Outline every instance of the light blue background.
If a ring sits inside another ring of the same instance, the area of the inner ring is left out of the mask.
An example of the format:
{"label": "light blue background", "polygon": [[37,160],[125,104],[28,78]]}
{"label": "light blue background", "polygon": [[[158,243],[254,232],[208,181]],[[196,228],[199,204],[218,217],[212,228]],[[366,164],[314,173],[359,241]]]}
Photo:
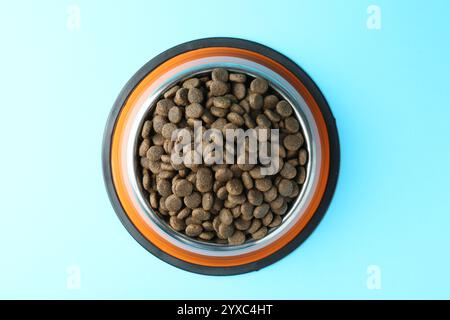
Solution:
{"label": "light blue background", "polygon": [[[0,2],[0,21],[1,154],[0,163],[0,298],[349,298],[450,298],[450,137],[450,1],[355,1],[173,1],[73,1]],[[308,72],[324,93],[336,117],[341,141],[342,161],[339,183],[328,213],[311,237],[288,257],[258,272],[233,277],[214,277],[197,275],[174,268],[149,254],[128,234],[116,217],[104,189],[100,158],[103,129],[112,104],[123,85],[140,67],[157,54],[182,42],[209,36],[232,36],[253,40],[272,47],[294,60]],[[369,4],[378,4],[382,11],[382,30],[367,30],[367,10]],[[381,270],[382,290],[369,290],[366,285],[368,265],[377,264]],[[66,26],[69,4],[78,4],[81,10],[81,29],[70,31]],[[77,290],[66,289],[67,266],[78,265],[81,271],[81,287]]]}

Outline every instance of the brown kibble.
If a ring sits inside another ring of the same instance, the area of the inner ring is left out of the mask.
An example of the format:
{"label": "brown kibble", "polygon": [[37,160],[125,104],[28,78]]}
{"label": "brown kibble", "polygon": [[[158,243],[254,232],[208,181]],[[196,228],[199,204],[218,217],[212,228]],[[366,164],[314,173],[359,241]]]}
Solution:
{"label": "brown kibble", "polygon": [[177,212],[181,209],[182,203],[181,199],[176,196],[176,195],[170,194],[165,201],[165,204],[168,211]]}
{"label": "brown kibble", "polygon": [[258,110],[262,108],[264,101],[263,103],[263,98],[260,94],[256,93],[253,93],[249,95],[249,103],[251,108],[255,110]]}
{"label": "brown kibble", "polygon": [[171,123],[165,123],[163,127],[161,133],[164,138],[170,140],[172,136],[172,134],[177,128],[175,124]]}
{"label": "brown kibble", "polygon": [[233,178],[233,172],[228,168],[223,168],[218,170],[217,170],[215,174],[215,178],[217,181],[226,182]]}
{"label": "brown kibble", "polygon": [[270,205],[272,210],[277,210],[281,208],[284,205],[285,201],[284,197],[280,195],[278,195],[276,199],[271,202]]}
{"label": "brown kibble", "polygon": [[269,211],[270,210],[270,206],[268,204],[264,203],[262,205],[255,207],[254,211],[253,212],[254,217],[259,219],[264,217]]}
{"label": "brown kibble", "polygon": [[267,235],[268,231],[267,227],[263,226],[259,229],[259,230],[253,233],[252,234],[252,238],[256,240],[260,239]]}
{"label": "brown kibble", "polygon": [[180,88],[176,93],[174,98],[174,102],[178,105],[181,106],[185,106],[189,103],[188,98],[188,89],[186,88]]}
{"label": "brown kibble", "polygon": [[229,75],[227,70],[223,68],[216,68],[212,70],[211,76],[213,80],[214,81],[228,82]]}
{"label": "brown kibble", "polygon": [[300,126],[299,122],[292,116],[285,119],[284,122],[285,129],[290,133],[295,133],[299,131],[300,127]]}
{"label": "brown kibble", "polygon": [[176,93],[180,88],[178,85],[175,86],[167,90],[164,94],[164,98],[169,99],[167,98],[172,98],[174,97]]}
{"label": "brown kibble", "polygon": [[253,205],[256,206],[261,205],[263,201],[263,195],[260,191],[255,189],[250,189],[247,196],[249,202]]}
{"label": "brown kibble", "polygon": [[253,92],[260,94],[264,94],[268,89],[268,83],[265,79],[259,78],[257,78],[253,80],[250,85],[250,90]]}
{"label": "brown kibble", "polygon": [[227,118],[229,121],[239,127],[243,125],[244,124],[244,120],[240,114],[234,112],[230,112],[229,114],[228,112]]}
{"label": "brown kibble", "polygon": [[261,228],[262,224],[262,223],[260,219],[253,219],[251,224],[249,228],[246,231],[246,232],[251,234],[255,232],[260,228]]}
{"label": "brown kibble", "polygon": [[214,107],[222,109],[229,109],[231,105],[231,101],[229,98],[223,97],[214,97],[213,99],[213,103]]}
{"label": "brown kibble", "polygon": [[209,231],[205,231],[201,233],[200,234],[198,237],[203,240],[209,240],[213,239],[215,235],[214,232]]}
{"label": "brown kibble", "polygon": [[172,228],[177,231],[181,231],[185,229],[186,227],[186,225],[184,221],[175,216],[171,216],[169,220],[169,223]]}
{"label": "brown kibble", "polygon": [[286,118],[290,116],[292,114],[293,110],[291,106],[287,101],[283,100],[282,100],[278,102],[276,106],[276,110],[281,117]]}
{"label": "brown kibble", "polygon": [[192,212],[190,208],[184,207],[186,208],[184,208],[178,213],[177,218],[180,219],[184,219],[188,217],[191,213]]}
{"label": "brown kibble", "polygon": [[143,127],[141,133],[142,138],[148,138],[149,135],[152,128],[152,122],[148,120],[146,120],[143,125]]}
{"label": "brown kibble", "polygon": [[280,225],[282,221],[282,217],[278,215],[274,215],[273,218],[272,222],[268,225],[271,229],[272,228],[276,227]]}
{"label": "brown kibble", "polygon": [[299,149],[303,144],[304,140],[303,136],[300,134],[292,134],[286,136],[283,141],[283,144],[286,149],[290,151],[295,151]]}
{"label": "brown kibble", "polygon": [[306,149],[302,148],[299,151],[298,159],[299,163],[299,165],[304,166],[306,163],[308,159],[308,153]]}
{"label": "brown kibble", "polygon": [[252,189],[254,186],[253,180],[248,172],[243,172],[241,176],[242,184],[243,182],[244,187],[248,190]]}
{"label": "brown kibble", "polygon": [[200,80],[197,78],[190,78],[192,79],[188,79],[183,82],[183,88],[189,89],[196,88],[200,87]]}
{"label": "brown kibble", "polygon": [[286,179],[282,179],[279,184],[278,187],[279,194],[285,197],[289,196],[292,193],[293,189],[293,182],[290,180]]}
{"label": "brown kibble", "polygon": [[219,199],[224,200],[227,198],[228,194],[228,193],[225,186],[224,186],[220,188],[219,188],[216,194]]}
{"label": "brown kibble", "polygon": [[270,109],[268,109],[264,111],[264,113],[269,120],[273,122],[278,122],[282,119],[281,118],[277,113]]}
{"label": "brown kibble", "polygon": [[238,230],[244,231],[248,229],[250,226],[252,222],[251,220],[246,220],[241,217],[234,221],[235,228]]}
{"label": "brown kibble", "polygon": [[268,203],[273,202],[271,201],[275,200],[278,195],[278,190],[276,186],[272,186],[268,191],[264,192],[264,201]]}
{"label": "brown kibble", "polygon": [[238,195],[242,193],[243,191],[243,186],[241,180],[235,179],[231,179],[233,180],[228,181],[226,185],[227,190],[229,195]]}
{"label": "brown kibble", "polygon": [[187,207],[193,209],[197,208],[201,203],[202,199],[201,194],[197,192],[193,192],[191,195],[184,197],[184,202]]}
{"label": "brown kibble", "polygon": [[210,88],[210,92],[212,96],[222,96],[228,92],[228,86],[225,82],[213,80],[211,83]]}
{"label": "brown kibble", "polygon": [[176,124],[180,122],[182,119],[182,113],[180,108],[176,106],[174,106],[169,110],[168,117],[169,121]]}
{"label": "brown kibble", "polygon": [[191,194],[193,190],[193,186],[192,183],[185,179],[179,179],[174,185],[174,194],[178,197],[185,197]]}
{"label": "brown kibble", "polygon": [[279,101],[278,97],[275,95],[269,95],[264,97],[264,101],[263,105],[264,109],[275,109],[276,106]]}
{"label": "brown kibble", "polygon": [[156,187],[158,192],[161,196],[166,197],[172,194],[171,187],[171,185],[169,181],[165,179],[160,179],[157,181],[157,185]]}
{"label": "brown kibble", "polygon": [[241,214],[243,219],[246,220],[250,220],[253,216],[254,206],[249,202],[244,202],[240,207]]}
{"label": "brown kibble", "polygon": [[214,230],[213,225],[214,224],[210,221],[204,221],[202,224],[203,229],[206,231],[212,231]]}
{"label": "brown kibble", "polygon": [[163,126],[167,123],[166,118],[160,115],[155,115],[153,119],[153,128],[156,133],[161,134],[161,133]]}
{"label": "brown kibble", "polygon": [[268,178],[263,178],[259,179],[255,179],[255,188],[259,190],[260,191],[265,192],[269,190],[272,186],[272,181]]}
{"label": "brown kibble", "polygon": [[276,209],[272,209],[272,212],[278,215],[283,215],[287,212],[288,206],[287,202],[284,202],[282,206],[280,208]]}
{"label": "brown kibble", "polygon": [[233,217],[232,212],[228,209],[225,208],[220,211],[219,216],[221,223],[225,224],[226,225],[230,225],[233,221]]}
{"label": "brown kibble", "polygon": [[281,171],[280,170],[280,175],[285,178],[288,179],[292,179],[297,175],[297,171],[294,166],[292,166],[289,162],[285,162]]}
{"label": "brown kibble", "polygon": [[231,245],[239,245],[244,243],[246,239],[246,238],[245,234],[241,231],[238,230],[234,232],[232,236],[228,238],[228,243]]}
{"label": "brown kibble", "polygon": [[245,74],[231,73],[229,76],[229,81],[233,82],[244,83],[246,82],[247,78]]}
{"label": "brown kibble", "polygon": [[175,105],[172,99],[162,99],[158,101],[156,105],[155,114],[166,117],[167,116],[170,109],[172,107]]}
{"label": "brown kibble", "polygon": [[201,221],[209,220],[210,218],[210,213],[202,208],[196,208],[192,210],[192,216],[193,218],[198,220]]}
{"label": "brown kibble", "polygon": [[211,190],[212,190],[213,182],[213,177],[212,173],[210,169],[206,167],[202,167],[197,171],[196,180],[196,187],[199,192],[207,192]]}
{"label": "brown kibble", "polygon": [[227,225],[221,222],[218,228],[218,236],[223,239],[226,239],[232,236],[235,230],[234,226],[233,224]]}
{"label": "brown kibble", "polygon": [[200,89],[196,88],[190,88],[188,92],[188,100],[191,104],[194,103],[201,103],[203,100],[203,93]]}
{"label": "brown kibble", "polygon": [[149,196],[149,199],[150,205],[153,209],[157,209],[158,207],[158,197],[156,192],[151,192]]}
{"label": "brown kibble", "polygon": [[303,166],[299,168],[298,173],[296,179],[297,183],[301,184],[305,184],[304,183],[306,179],[306,171],[305,166],[304,168]]}
{"label": "brown kibble", "polygon": [[235,97],[240,100],[244,98],[246,95],[246,89],[244,84],[242,83],[233,83],[232,86],[232,92]]}
{"label": "brown kibble", "polygon": [[201,225],[197,224],[190,224],[186,227],[185,231],[186,235],[190,236],[191,237],[196,237],[200,235],[202,233],[203,229]]}
{"label": "brown kibble", "polygon": [[202,207],[204,210],[209,211],[212,209],[214,202],[214,197],[212,193],[210,192],[206,193],[205,192],[202,196]]}
{"label": "brown kibble", "polygon": [[139,151],[138,152],[139,156],[144,157],[146,156],[146,154],[150,147],[150,141],[148,139],[144,139],[141,143],[139,147]]}
{"label": "brown kibble", "polygon": [[186,117],[196,119],[201,117],[203,113],[204,109],[202,105],[198,103],[192,103],[186,107]]}
{"label": "brown kibble", "polygon": [[273,220],[274,216],[272,212],[268,212],[264,217],[262,220],[262,224],[265,226],[268,226]]}

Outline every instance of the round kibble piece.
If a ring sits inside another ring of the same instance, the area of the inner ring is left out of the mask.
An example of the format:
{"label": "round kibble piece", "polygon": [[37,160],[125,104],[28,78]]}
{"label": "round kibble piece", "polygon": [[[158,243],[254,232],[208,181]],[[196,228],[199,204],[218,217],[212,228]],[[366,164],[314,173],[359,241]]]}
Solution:
{"label": "round kibble piece", "polygon": [[176,196],[181,197],[185,197],[191,194],[193,190],[193,186],[192,183],[187,180],[183,179],[179,179],[174,185],[174,192]]}
{"label": "round kibble piece", "polygon": [[203,94],[201,90],[197,88],[190,88],[188,92],[188,99],[190,103],[201,103],[203,100]]}
{"label": "round kibble piece", "polygon": [[167,210],[174,212],[176,212],[180,210],[182,206],[182,202],[180,198],[179,198],[175,195],[171,194],[173,195],[169,195],[165,201],[165,203]]}
{"label": "round kibble piece", "polygon": [[212,173],[210,169],[205,167],[201,167],[197,172],[196,179],[196,187],[199,192],[207,192],[211,190],[212,190],[213,184],[213,177]]}
{"label": "round kibble piece", "polygon": [[308,159],[308,153],[306,149],[303,148],[299,150],[299,155],[298,157],[299,165],[304,166],[306,163]]}
{"label": "round kibble piece", "polygon": [[180,219],[175,216],[171,216],[169,220],[170,225],[173,229],[177,231],[181,231],[185,229],[186,227],[186,226],[185,222],[181,219]]}
{"label": "round kibble piece", "polygon": [[199,118],[202,116],[204,109],[202,105],[198,103],[192,103],[186,107],[186,117],[191,118]]}
{"label": "round kibble piece", "polygon": [[286,118],[290,116],[291,115],[293,111],[291,106],[287,101],[283,100],[282,100],[278,102],[276,106],[276,111],[284,118]]}
{"label": "round kibble piece", "polygon": [[300,128],[300,124],[299,123],[294,117],[289,117],[284,120],[284,125],[286,130],[290,133],[294,133],[298,132]]}
{"label": "round kibble piece", "polygon": [[202,200],[202,196],[197,192],[193,192],[191,195],[184,197],[184,202],[187,207],[192,209],[196,208],[200,205]]}
{"label": "round kibble piece", "polygon": [[233,217],[232,212],[228,209],[225,208],[221,210],[219,216],[221,223],[225,224],[226,225],[230,225],[233,221]]}
{"label": "round kibble piece", "polygon": [[240,195],[243,191],[243,185],[241,180],[237,179],[233,179],[228,182],[227,181],[226,187],[228,194],[235,195]]}
{"label": "round kibble piece", "polygon": [[219,81],[212,81],[212,82],[210,86],[210,92],[212,96],[221,96],[227,93],[228,91],[228,86],[225,82]]}
{"label": "round kibble piece", "polygon": [[253,213],[254,217],[259,219],[264,217],[269,211],[270,210],[270,206],[267,204],[265,203],[255,208]]}
{"label": "round kibble piece", "polygon": [[172,136],[172,134],[177,128],[175,124],[171,123],[166,123],[163,127],[161,133],[164,138],[168,140],[170,140]]}
{"label": "round kibble piece", "polygon": [[292,166],[289,162],[285,162],[283,167],[280,173],[281,176],[287,179],[293,179],[297,174],[297,172],[294,166]]}
{"label": "round kibble piece", "polygon": [[161,196],[166,197],[172,194],[171,187],[171,185],[169,181],[165,179],[159,179],[161,180],[157,181],[157,185],[156,187],[158,192]]}
{"label": "round kibble piece", "polygon": [[169,121],[176,124],[180,122],[182,119],[182,113],[180,108],[176,106],[174,106],[169,110],[168,117]]}
{"label": "round kibble piece", "polygon": [[260,239],[267,235],[268,231],[267,227],[263,226],[259,229],[259,230],[253,233],[252,234],[252,238],[256,240]]}
{"label": "round kibble piece", "polygon": [[253,92],[260,94],[264,94],[268,89],[268,83],[266,80],[259,78],[257,78],[253,80],[250,85],[250,90]]}
{"label": "round kibble piece", "polygon": [[219,226],[218,231],[219,238],[226,239],[232,236],[235,230],[235,229],[233,224],[227,225],[223,223],[222,222]]}
{"label": "round kibble piece", "polygon": [[196,237],[200,235],[202,233],[203,229],[201,225],[197,224],[190,224],[186,227],[185,231],[186,235],[190,236],[191,237]]}
{"label": "round kibble piece", "polygon": [[283,196],[288,196],[292,193],[293,189],[293,182],[290,180],[286,179],[282,179],[279,184],[278,187],[279,194]]}
{"label": "round kibble piece", "polygon": [[228,81],[229,75],[227,70],[222,68],[217,68],[212,70],[212,79],[215,81],[220,81],[224,82]]}
{"label": "round kibble piece", "polygon": [[147,150],[146,154],[147,158],[151,161],[159,161],[164,153],[164,151],[162,147],[160,146],[152,146]]}
{"label": "round kibble piece", "polygon": [[200,80],[197,78],[190,78],[192,79],[188,79],[183,82],[183,88],[190,89],[194,88],[198,88],[200,85]]}
{"label": "round kibble piece", "polygon": [[257,206],[262,204],[263,200],[263,195],[259,190],[253,189],[249,191],[247,197],[249,202],[253,205]]}
{"label": "round kibble piece", "polygon": [[290,151],[295,151],[299,149],[303,144],[304,141],[302,136],[297,134],[292,134],[286,136],[283,141],[283,144],[286,149]]}
{"label": "round kibble piece", "polygon": [[228,243],[231,245],[239,245],[244,243],[246,239],[246,238],[245,234],[241,231],[238,230],[234,232],[233,235],[228,238]]}
{"label": "round kibble piece", "polygon": [[247,78],[245,74],[233,73],[232,72],[229,76],[229,80],[233,82],[244,83],[246,82]]}
{"label": "round kibble piece", "polygon": [[257,110],[261,109],[263,105],[263,98],[260,94],[256,93],[252,93],[249,97],[249,103],[251,108]]}

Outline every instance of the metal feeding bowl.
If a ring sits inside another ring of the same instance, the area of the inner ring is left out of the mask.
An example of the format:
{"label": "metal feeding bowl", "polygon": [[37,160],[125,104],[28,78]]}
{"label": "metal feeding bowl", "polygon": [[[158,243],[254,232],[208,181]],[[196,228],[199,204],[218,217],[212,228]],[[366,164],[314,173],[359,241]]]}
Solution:
{"label": "metal feeding bowl", "polygon": [[[339,167],[339,143],[335,121],[326,101],[317,87],[301,68],[284,56],[265,46],[245,40],[229,38],[208,38],[185,43],[170,49],[151,60],[132,77],[118,96],[108,120],[103,140],[103,166],[105,182],[110,199],[118,216],[130,234],[145,248],[159,258],[177,267],[197,273],[216,275],[237,274],[257,270],[282,258],[302,243],[316,227],[325,213],[335,189]],[[153,211],[141,183],[141,173],[136,155],[143,123],[164,91],[183,80],[219,67],[266,79],[275,92],[292,105],[303,132],[309,157],[306,169],[307,175],[299,195],[283,218],[282,224],[260,240],[251,240],[239,245],[226,245],[199,241],[188,237],[174,230]]]}

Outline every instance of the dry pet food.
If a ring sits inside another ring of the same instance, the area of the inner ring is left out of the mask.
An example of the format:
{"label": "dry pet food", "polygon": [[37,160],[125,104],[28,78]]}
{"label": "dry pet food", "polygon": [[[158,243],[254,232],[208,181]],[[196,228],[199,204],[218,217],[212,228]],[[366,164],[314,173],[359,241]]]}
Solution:
{"label": "dry pet food", "polygon": [[[283,219],[300,193],[307,176],[307,165],[310,158],[300,122],[290,103],[282,98],[266,80],[237,72],[219,68],[183,81],[166,90],[148,114],[142,128],[137,153],[141,172],[140,179],[146,197],[152,210],[174,230],[199,241],[233,245],[239,245],[249,241],[262,239],[283,223]],[[213,128],[220,130],[225,134],[226,129],[267,129],[258,131],[257,141],[271,143],[271,129],[279,129],[279,153],[269,155],[278,159],[278,169],[272,174],[263,174],[261,162],[249,163],[244,160],[252,151],[247,144],[244,153],[235,153],[235,163],[208,163],[205,155],[200,164],[191,160],[203,155],[194,149],[185,155],[182,163],[175,163],[171,155],[175,145],[174,136],[181,128],[193,133],[195,123],[200,123],[205,130]]]}

